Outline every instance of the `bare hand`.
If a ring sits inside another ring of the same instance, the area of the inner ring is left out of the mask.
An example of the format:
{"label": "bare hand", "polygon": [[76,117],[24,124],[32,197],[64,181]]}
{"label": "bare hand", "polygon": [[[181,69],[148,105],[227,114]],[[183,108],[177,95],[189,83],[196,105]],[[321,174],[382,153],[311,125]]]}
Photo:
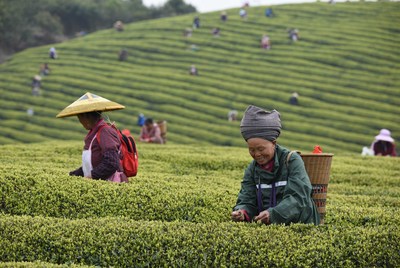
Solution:
{"label": "bare hand", "polygon": [[245,217],[242,211],[240,210],[236,210],[238,211],[233,211],[231,215],[232,220],[235,221],[244,221],[245,219]]}
{"label": "bare hand", "polygon": [[270,222],[270,215],[268,210],[263,210],[265,211],[262,211],[259,215],[254,218],[255,221],[260,221],[264,223],[265,224],[269,224]]}

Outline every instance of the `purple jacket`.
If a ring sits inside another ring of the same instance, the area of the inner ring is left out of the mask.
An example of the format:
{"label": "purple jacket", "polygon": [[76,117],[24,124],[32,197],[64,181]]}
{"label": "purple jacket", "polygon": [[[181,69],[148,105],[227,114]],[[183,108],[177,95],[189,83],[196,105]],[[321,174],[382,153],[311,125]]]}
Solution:
{"label": "purple jacket", "polygon": [[[92,179],[99,179],[106,180],[111,176],[117,171],[123,171],[120,161],[120,153],[119,155],[120,141],[118,135],[115,129],[107,125],[107,124],[102,118],[88,133],[84,140],[85,144],[83,149],[85,150],[89,149],[90,144],[97,132],[97,137],[93,141],[91,149],[92,151],[92,164],[93,168],[92,173]],[[71,172],[70,171],[70,175],[83,176],[83,171],[81,167]],[[101,130],[98,132],[99,128]]]}

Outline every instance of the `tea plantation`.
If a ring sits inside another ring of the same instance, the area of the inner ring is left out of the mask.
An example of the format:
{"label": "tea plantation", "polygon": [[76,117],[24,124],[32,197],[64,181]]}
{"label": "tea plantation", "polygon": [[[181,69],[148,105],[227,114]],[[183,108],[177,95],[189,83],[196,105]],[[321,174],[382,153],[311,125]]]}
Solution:
{"label": "tea plantation", "polygon": [[[400,89],[400,36],[398,26],[400,22],[400,4],[396,2],[349,2],[332,5],[321,3],[273,6],[274,17],[269,18],[264,15],[265,7],[250,7],[248,20],[241,20],[236,9],[228,10],[228,20],[224,23],[219,19],[220,12],[200,14],[201,28],[193,30],[193,37],[187,38],[182,35],[184,29],[191,26],[195,14],[141,22],[127,25],[123,33],[110,29],[97,32],[56,45],[58,57],[55,61],[48,58],[49,46],[27,49],[0,66],[0,129],[0,144],[31,143],[49,140],[80,140],[84,131],[75,118],[57,120],[54,115],[88,91],[118,102],[126,106],[125,110],[111,114],[111,120],[116,120],[121,128],[127,128],[137,134],[136,118],[140,112],[149,117],[168,120],[168,142],[183,144],[195,143],[240,146],[242,141],[238,129],[238,122],[227,122],[227,113],[232,109],[239,110],[239,120],[247,105],[252,104],[268,109],[276,109],[281,112],[284,128],[283,143],[304,150],[319,143],[330,152],[361,152],[362,146],[368,146],[381,128],[391,129],[394,139],[400,140]],[[51,74],[42,79],[41,96],[32,96],[30,82],[44,62],[49,62]],[[262,34],[268,34],[272,42],[272,50],[264,50],[259,47]],[[300,41],[293,43],[289,40],[287,31],[290,27],[300,30]],[[294,91],[300,93],[299,106],[291,106],[287,100]],[[118,61],[118,53],[122,48],[128,51],[128,61]],[[199,70],[199,76],[190,76],[188,72],[193,63]],[[221,28],[221,37],[212,37],[211,30],[215,27]],[[34,109],[34,116],[26,115],[29,108]],[[196,44],[197,50],[190,49]]]}
{"label": "tea plantation", "polygon": [[[348,2],[331,5],[320,3],[273,6],[274,18],[264,17],[264,7],[250,7],[248,20],[239,19],[238,9],[228,10],[228,22],[220,22],[219,12],[200,14],[201,26],[190,38],[182,37],[183,29],[190,27],[195,14],[129,24],[122,33],[107,29],[55,45],[59,56],[55,61],[48,58],[49,46],[28,49],[15,55],[0,67],[0,267],[400,267],[400,158],[360,157],[361,146],[368,146],[381,128],[389,128],[395,140],[400,141],[400,30],[400,2]],[[230,109],[239,110],[239,120],[248,104],[281,111],[283,128],[279,143],[293,150],[308,152],[318,143],[325,152],[334,153],[329,186],[325,224],[318,226],[300,224],[267,226],[257,223],[236,223],[231,221],[230,214],[236,200],[244,170],[251,160],[239,130],[239,121],[228,123],[227,114]],[[107,114],[121,128],[129,128],[136,138],[140,130],[135,121],[139,113],[168,122],[167,145],[138,144],[140,163],[138,176],[123,184],[69,177],[68,172],[80,166],[83,136],[86,132],[76,118],[56,119],[54,115],[88,91],[125,105],[126,109]],[[30,82],[44,62],[49,62],[51,74],[42,78],[41,96],[32,96]],[[272,50],[261,50],[259,40],[266,32],[272,39]],[[287,37],[288,28],[300,29],[300,41],[293,43]],[[291,106],[287,100],[294,91],[300,94],[300,106]],[[128,51],[128,61],[118,61],[118,53],[122,48]],[[188,71],[193,63],[199,70],[199,76],[189,76]],[[221,28],[221,37],[212,37],[211,30],[215,27]],[[34,116],[26,115],[29,108],[34,110]]]}
{"label": "tea plantation", "polygon": [[320,267],[399,267],[400,263],[400,162],[399,158],[348,156],[334,156],[328,193],[327,212],[324,225],[317,226],[300,224],[267,226],[256,223],[235,223],[230,221],[230,212],[235,203],[244,169],[251,160],[246,148],[185,145],[161,145],[138,144],[140,155],[140,172],[125,185],[67,176],[68,172],[80,166],[81,142],[46,142],[29,145],[0,145],[0,235],[0,267],[51,267],[84,265],[102,267]]}

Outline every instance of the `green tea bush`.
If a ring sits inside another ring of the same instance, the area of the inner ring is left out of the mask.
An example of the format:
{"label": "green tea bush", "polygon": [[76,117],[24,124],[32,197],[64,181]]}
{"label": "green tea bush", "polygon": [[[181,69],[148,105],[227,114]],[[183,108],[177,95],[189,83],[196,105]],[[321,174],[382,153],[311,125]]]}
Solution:
{"label": "green tea bush", "polygon": [[[223,148],[204,146],[185,146],[171,145],[159,146],[139,143],[140,169],[138,176],[130,179],[129,184],[116,184],[103,181],[95,181],[74,177],[68,177],[67,173],[80,165],[81,144],[52,143],[38,145],[27,148],[20,146],[3,146],[4,155],[1,160],[3,164],[0,170],[0,187],[2,192],[0,209],[4,213],[15,215],[47,216],[64,218],[113,217],[122,216],[136,220],[185,221],[203,223],[212,220],[216,222],[230,221],[229,215],[236,199],[244,169],[251,160],[246,149]],[[352,222],[359,223],[364,221],[365,215],[387,222],[399,222],[399,217],[394,213],[399,207],[398,197],[400,193],[396,187],[399,176],[398,158],[373,158],[334,156],[329,187],[327,204],[328,210],[326,222],[338,224]],[[48,161],[47,155],[51,155],[52,161]],[[380,195],[384,190],[385,196]],[[354,213],[357,209],[362,212]]]}
{"label": "green tea bush", "polygon": [[[376,3],[339,3],[333,6],[320,3],[274,6],[274,12],[279,16],[269,19],[263,15],[264,7],[251,8],[249,20],[241,21],[237,9],[228,10],[229,21],[221,26],[221,38],[212,38],[210,30],[220,24],[218,12],[201,15],[203,27],[195,31],[190,39],[182,37],[182,31],[192,20],[194,14],[127,25],[123,35],[111,29],[101,31],[57,45],[60,59],[51,62],[52,73],[42,79],[42,97],[31,96],[30,81],[40,65],[47,60],[48,46],[24,50],[0,66],[0,106],[0,144],[12,144],[0,148],[0,267],[156,267],[400,267],[399,159],[393,158],[359,156],[362,146],[368,146],[381,128],[389,128],[397,141],[399,136],[399,73],[398,32],[400,4],[381,2]],[[309,152],[318,143],[324,151],[334,153],[326,205],[325,225],[319,226],[296,224],[288,226],[231,223],[230,213],[235,203],[244,170],[251,160],[239,130],[239,122],[227,122],[226,115],[230,109],[238,109],[240,118],[248,104],[280,110],[284,129],[278,143],[294,150]],[[110,114],[120,128],[128,128],[137,136],[136,115],[141,112],[150,117],[168,120],[168,143],[163,146],[138,143],[140,167],[138,175],[123,185],[68,176],[68,172],[79,166],[85,132],[76,118],[55,119],[57,113],[88,90],[125,105],[127,109]],[[269,51],[259,50],[259,40],[264,32],[271,36],[273,49]],[[294,27],[300,29],[301,40],[295,44],[288,41],[286,29]],[[300,92],[300,107],[288,105],[288,96],[295,91]],[[117,53],[123,47],[129,50],[127,62],[117,61]],[[201,76],[194,77],[187,75],[190,64],[196,64]],[[35,116],[28,117],[25,110],[34,107]],[[198,44],[199,52],[190,51],[190,44]],[[31,146],[17,143],[40,142]],[[227,145],[232,147],[216,147],[211,144]]]}
{"label": "green tea bush", "polygon": [[398,225],[353,227],[300,225],[296,224],[289,227],[281,226],[264,226],[256,224],[221,223],[210,222],[201,224],[180,222],[134,221],[123,218],[98,218],[75,220],[20,216],[1,216],[0,221],[0,228],[2,235],[0,239],[0,258],[4,261],[26,261],[31,262],[37,260],[62,264],[66,263],[102,266],[127,267],[181,266],[188,267],[261,267],[383,267],[395,267],[400,265],[399,251],[400,231]]}
{"label": "green tea bush", "polygon": [[53,268],[65,268],[70,267],[74,268],[78,267],[82,268],[91,267],[96,267],[94,266],[80,265],[68,263],[60,265],[58,264],[49,263],[40,261],[36,261],[32,262],[4,262],[0,263],[0,267],[3,268],[42,268],[46,267]]}
{"label": "green tea bush", "polygon": [[100,267],[282,267],[399,267],[400,209],[398,182],[400,177],[399,159],[382,157],[362,157],[358,155],[334,155],[332,164],[324,225],[317,226],[300,224],[267,226],[256,223],[247,224],[231,222],[230,214],[236,200],[244,170],[251,159],[242,141],[242,148],[205,145],[159,145],[138,143],[140,165],[139,174],[124,185],[67,176],[69,171],[79,166],[82,142],[63,142],[59,141],[25,145],[0,145],[0,267],[46,267],[90,265]]}
{"label": "green tea bush", "polygon": [[[110,216],[123,216],[138,220],[142,219],[172,221],[177,219],[198,222],[203,222],[211,220],[220,221],[228,220],[232,205],[235,200],[236,191],[231,190],[225,191],[221,190],[201,189],[199,185],[193,185],[191,181],[196,180],[196,176],[190,176],[185,180],[181,180],[179,184],[173,181],[169,182],[158,176],[158,182],[151,180],[142,180],[134,184],[120,185],[103,182],[94,183],[90,181],[65,177],[60,180],[56,180],[47,175],[38,176],[35,172],[32,176],[26,174],[24,179],[19,179],[14,175],[8,175],[1,181],[5,183],[1,186],[3,201],[0,210],[6,213],[20,215],[41,215],[54,217],[73,218],[101,217]],[[182,167],[176,167],[181,173]]]}

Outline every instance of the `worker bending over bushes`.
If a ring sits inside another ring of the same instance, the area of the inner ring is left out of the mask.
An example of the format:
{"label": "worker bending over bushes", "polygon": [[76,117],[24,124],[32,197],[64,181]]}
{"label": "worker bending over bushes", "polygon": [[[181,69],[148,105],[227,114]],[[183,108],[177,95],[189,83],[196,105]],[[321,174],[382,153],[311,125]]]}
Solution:
{"label": "worker bending over bushes", "polygon": [[164,141],[162,137],[162,133],[160,127],[157,123],[154,122],[152,118],[147,118],[144,123],[144,125],[141,129],[140,136],[140,141],[150,143],[164,144]]}
{"label": "worker bending over bushes", "polygon": [[241,133],[247,143],[250,155],[254,158],[245,171],[244,176],[238,196],[236,205],[231,215],[232,220],[237,221],[247,221],[245,222],[258,221],[268,224],[312,223],[316,225],[320,223],[320,218],[315,204],[311,196],[312,192],[312,187],[302,159],[299,154],[295,153],[289,156],[290,151],[282,146],[278,145],[276,141],[280,134],[281,128],[280,115],[277,110],[267,111],[255,106],[249,106],[246,111],[240,125]]}

